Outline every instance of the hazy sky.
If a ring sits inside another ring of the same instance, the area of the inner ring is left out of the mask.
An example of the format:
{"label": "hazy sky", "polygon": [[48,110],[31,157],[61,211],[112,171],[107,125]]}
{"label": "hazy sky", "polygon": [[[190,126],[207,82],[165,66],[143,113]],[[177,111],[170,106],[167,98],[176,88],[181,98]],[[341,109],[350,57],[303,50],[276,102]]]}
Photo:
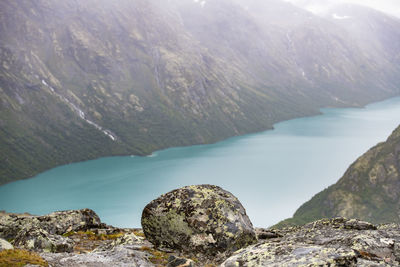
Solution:
{"label": "hazy sky", "polygon": [[400,0],[285,0],[291,2],[296,5],[303,7],[314,13],[322,12],[328,7],[338,3],[353,3],[368,6],[379,10],[396,16],[400,18]]}

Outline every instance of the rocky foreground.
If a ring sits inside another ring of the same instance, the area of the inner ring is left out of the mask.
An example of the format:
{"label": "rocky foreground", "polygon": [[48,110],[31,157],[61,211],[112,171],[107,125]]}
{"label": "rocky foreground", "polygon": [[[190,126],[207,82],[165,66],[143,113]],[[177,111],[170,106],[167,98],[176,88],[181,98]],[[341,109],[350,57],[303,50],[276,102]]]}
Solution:
{"label": "rocky foreground", "polygon": [[227,266],[400,266],[400,229],[398,224],[375,225],[354,219],[337,218],[319,220],[300,227],[277,229],[254,228],[239,201],[230,193],[216,186],[204,185],[186,187],[172,191],[151,202],[145,207],[142,218],[144,232],[140,229],[121,229],[101,223],[100,218],[90,209],[57,212],[42,216],[35,216],[27,214],[16,214],[0,213],[0,266],[22,266],[29,263],[42,266]]}

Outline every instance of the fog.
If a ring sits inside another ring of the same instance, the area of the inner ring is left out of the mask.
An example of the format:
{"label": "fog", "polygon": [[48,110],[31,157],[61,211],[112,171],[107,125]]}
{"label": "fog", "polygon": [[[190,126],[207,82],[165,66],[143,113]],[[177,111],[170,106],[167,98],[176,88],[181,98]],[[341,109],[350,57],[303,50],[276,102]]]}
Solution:
{"label": "fog", "polygon": [[370,7],[389,14],[400,18],[400,0],[284,0],[290,2],[296,5],[306,9],[314,13],[318,14],[326,12],[329,8],[337,4],[344,3],[349,3],[361,5]]}

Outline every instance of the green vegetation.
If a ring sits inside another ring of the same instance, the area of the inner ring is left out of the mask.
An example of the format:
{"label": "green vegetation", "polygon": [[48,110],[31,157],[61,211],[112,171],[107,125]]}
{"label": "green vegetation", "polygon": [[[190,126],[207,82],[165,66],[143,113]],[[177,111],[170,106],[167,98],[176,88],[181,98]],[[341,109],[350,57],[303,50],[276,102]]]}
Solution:
{"label": "green vegetation", "polygon": [[[280,2],[263,4],[258,11],[269,15],[261,18],[230,1],[224,1],[205,12],[193,1],[102,1],[89,0],[76,2],[43,0],[38,3],[30,1],[0,1],[0,31],[2,35],[0,47],[0,184],[32,176],[55,166],[106,156],[125,155],[145,155],[162,148],[215,142],[228,137],[269,129],[277,122],[295,117],[316,114],[322,106],[358,106],[398,94],[400,70],[392,61],[394,57],[385,50],[371,52],[364,42],[353,41],[343,29],[321,19],[313,24],[309,14]],[[114,141],[81,118],[76,108],[85,112],[85,118],[114,133],[118,139]],[[284,10],[289,14],[298,13],[294,22],[284,24],[276,14],[276,10]],[[400,29],[397,21],[384,17],[393,30]],[[396,33],[386,31],[383,41]],[[374,42],[381,42],[373,36]]]}
{"label": "green vegetation", "polygon": [[139,237],[145,238],[145,233],[144,235],[143,231],[134,230],[133,232],[134,234],[135,235]]}
{"label": "green vegetation", "polygon": [[352,164],[339,181],[316,195],[309,201],[304,204],[297,210],[292,218],[284,220],[273,227],[280,227],[296,225],[300,225],[323,218],[342,217],[361,219],[373,223],[389,223],[391,222],[400,223],[399,213],[400,193],[400,189],[398,185],[400,182],[400,125],[391,135],[386,142],[381,143],[371,149],[359,158]]}
{"label": "green vegetation", "polygon": [[68,232],[62,235],[65,237],[77,236],[78,237],[89,240],[96,241],[103,240],[101,241],[108,240],[114,240],[122,236],[123,236],[124,233],[122,232],[111,234],[97,234],[91,231],[85,231],[87,232],[80,231],[76,232],[72,231],[73,232]]}
{"label": "green vegetation", "polygon": [[28,264],[36,265],[41,266],[48,266],[48,263],[42,258],[37,254],[29,251],[18,249],[13,249],[11,250],[6,250],[0,251],[0,267],[8,267],[12,266],[15,267],[24,266]]}
{"label": "green vegetation", "polygon": [[168,263],[169,254],[165,252],[154,249],[146,246],[142,246],[139,250],[144,251],[152,255],[151,256],[150,259],[149,257],[150,262],[158,266],[166,266]]}

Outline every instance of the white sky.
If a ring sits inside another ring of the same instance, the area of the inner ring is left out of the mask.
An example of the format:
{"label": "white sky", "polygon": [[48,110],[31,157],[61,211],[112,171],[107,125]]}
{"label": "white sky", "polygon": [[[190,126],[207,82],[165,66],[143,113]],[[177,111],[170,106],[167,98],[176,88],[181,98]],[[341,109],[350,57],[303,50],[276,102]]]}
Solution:
{"label": "white sky", "polygon": [[400,0],[284,0],[286,1],[302,7],[314,13],[323,12],[328,7],[338,3],[353,3],[357,4],[371,7],[398,17],[400,18]]}

